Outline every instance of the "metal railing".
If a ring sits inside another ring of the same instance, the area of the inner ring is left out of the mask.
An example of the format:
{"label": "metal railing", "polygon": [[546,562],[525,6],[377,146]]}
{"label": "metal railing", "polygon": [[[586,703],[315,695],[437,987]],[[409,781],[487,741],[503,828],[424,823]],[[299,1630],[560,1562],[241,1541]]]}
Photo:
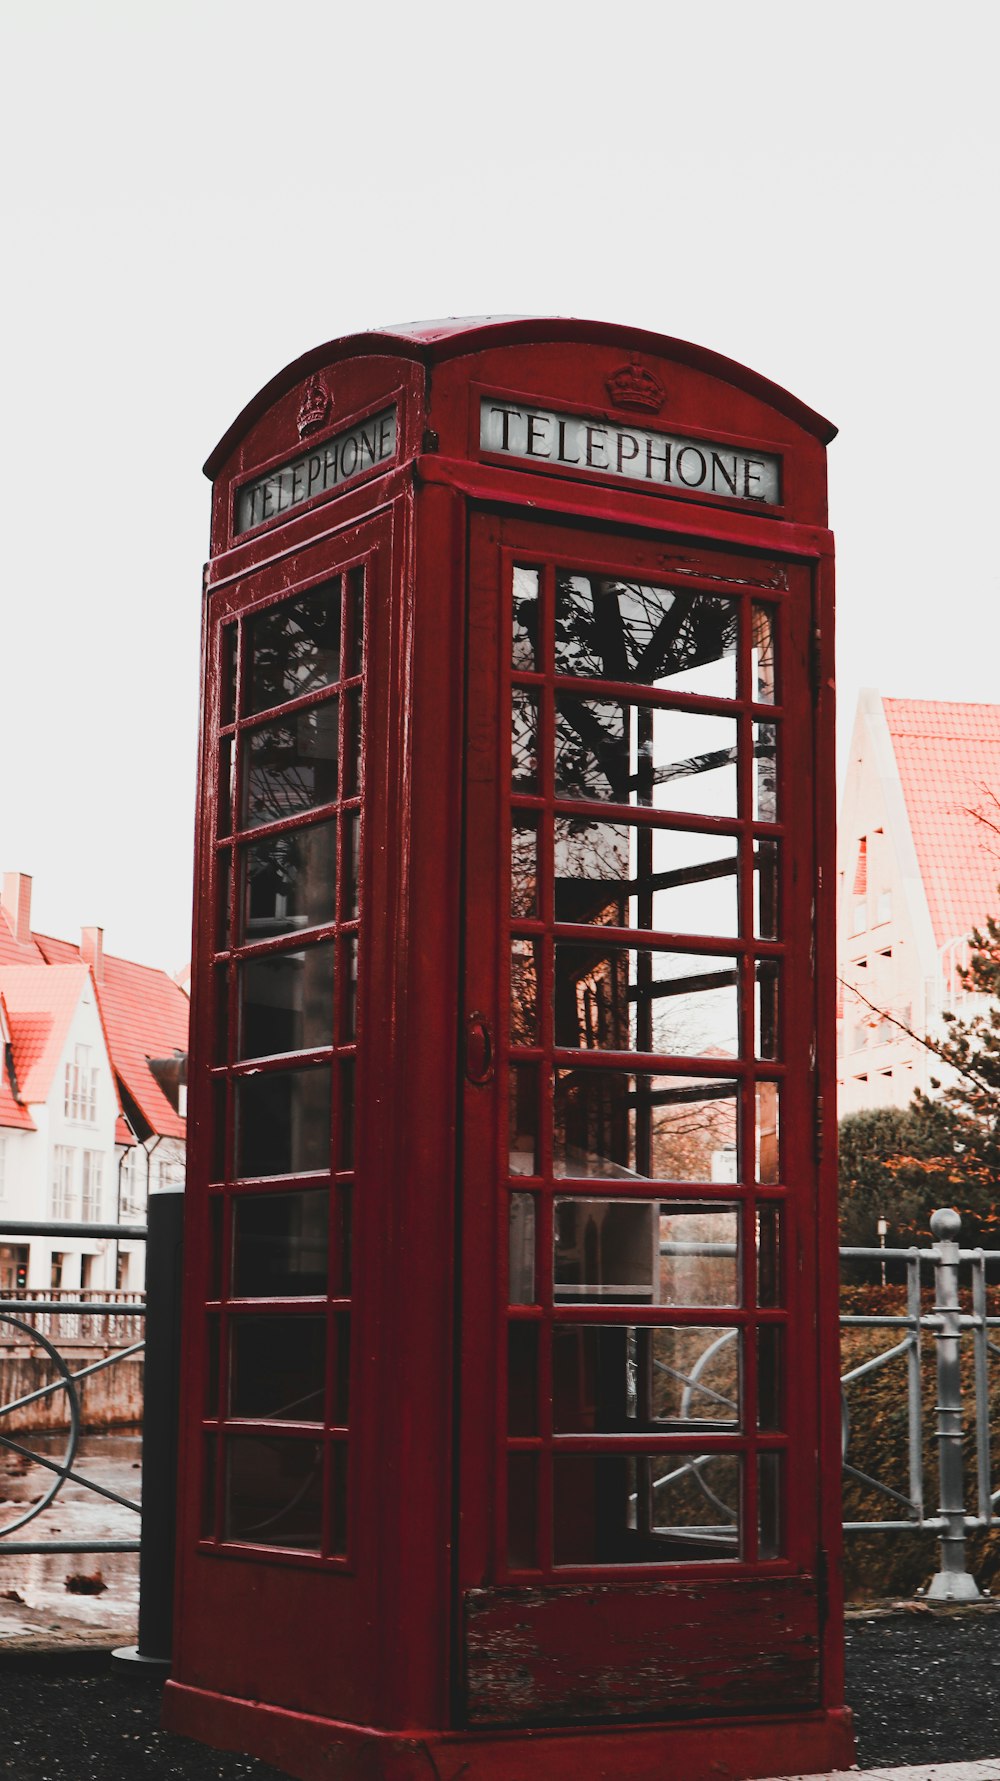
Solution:
{"label": "metal railing", "polygon": [[[906,1513],[887,1518],[844,1522],[845,1533],[915,1531],[937,1533],[940,1545],[940,1565],[926,1592],[930,1599],[958,1601],[976,1599],[980,1592],[966,1565],[966,1536],[1000,1525],[997,1509],[1000,1491],[992,1487],[990,1444],[989,1358],[1000,1357],[1000,1348],[990,1334],[1000,1328],[1000,1317],[987,1314],[987,1268],[1000,1264],[1000,1251],[960,1248],[961,1219],[953,1209],[938,1209],[929,1223],[935,1241],[930,1248],[842,1247],[841,1259],[903,1263],[906,1282],[906,1311],[902,1315],[841,1313],[841,1328],[901,1330],[900,1339],[842,1374],[844,1477],[875,1491]],[[906,1369],[907,1475],[905,1492],[850,1463],[850,1386],[899,1361]],[[932,1334],[935,1346],[935,1439],[937,1444],[938,1512],[925,1514],[923,1332]],[[962,1342],[971,1335],[976,1514],[966,1511],[964,1471],[965,1426],[961,1368]],[[931,1311],[921,1309],[921,1270],[933,1271],[934,1302]],[[971,1311],[962,1311],[960,1303],[960,1272],[966,1266],[969,1270]]]}

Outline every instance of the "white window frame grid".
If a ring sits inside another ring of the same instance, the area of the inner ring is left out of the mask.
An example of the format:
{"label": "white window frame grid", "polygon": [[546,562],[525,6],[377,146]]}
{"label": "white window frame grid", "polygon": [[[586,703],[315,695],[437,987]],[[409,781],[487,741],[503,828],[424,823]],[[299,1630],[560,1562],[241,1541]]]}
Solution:
{"label": "white window frame grid", "polygon": [[67,1219],[71,1216],[74,1196],[75,1154],[73,1147],[64,1145],[54,1145],[53,1152],[51,1194],[52,1215],[53,1219]]}
{"label": "white window frame grid", "polygon": [[77,1043],[74,1048],[74,1058],[65,1065],[64,1116],[69,1119],[86,1123],[97,1123],[97,1090],[98,1068],[90,1064],[91,1046]]}
{"label": "white window frame grid", "polygon": [[101,1213],[101,1200],[103,1189],[103,1152],[86,1148],[82,1153],[81,1220],[91,1222],[99,1222]]}

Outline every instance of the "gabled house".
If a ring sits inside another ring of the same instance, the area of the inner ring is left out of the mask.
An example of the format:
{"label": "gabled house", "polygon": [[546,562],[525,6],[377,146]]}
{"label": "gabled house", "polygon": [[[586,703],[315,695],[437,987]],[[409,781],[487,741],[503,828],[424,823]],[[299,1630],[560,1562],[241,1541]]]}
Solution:
{"label": "gabled house", "polygon": [[929,1090],[931,1076],[942,1078],[943,1068],[920,1039],[942,1035],[945,1011],[968,1016],[984,1003],[962,987],[961,974],[969,956],[970,931],[1000,909],[1000,837],[990,825],[1000,813],[1000,706],[884,698],[871,688],[861,693],[851,744],[838,836],[839,1116],[871,1107],[908,1104],[916,1087]]}
{"label": "gabled house", "polygon": [[3,1220],[100,1223],[141,1222],[149,1189],[184,1181],[188,1006],[186,994],[166,973],[104,954],[101,929],[83,929],[79,946],[33,933],[30,924],[31,878],[17,873],[4,875],[0,923],[0,1291],[56,1287],[139,1288],[144,1278],[143,1244],[67,1235],[14,1239],[3,1233]]}

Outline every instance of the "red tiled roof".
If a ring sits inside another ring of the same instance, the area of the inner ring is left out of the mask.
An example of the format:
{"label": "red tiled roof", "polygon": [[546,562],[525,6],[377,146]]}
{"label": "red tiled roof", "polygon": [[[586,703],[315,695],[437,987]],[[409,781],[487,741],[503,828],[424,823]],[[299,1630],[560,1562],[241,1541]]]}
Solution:
{"label": "red tiled roof", "polygon": [[22,944],[15,939],[6,910],[0,907],[0,966],[12,965],[41,964],[45,962],[33,935],[29,943]]}
{"label": "red tiled roof", "polygon": [[[144,966],[104,953],[102,977],[96,986],[114,1069],[151,1128],[159,1136],[185,1138],[186,1123],[163,1092],[149,1068],[148,1059],[168,1057],[175,1051],[188,1051],[189,1002],[182,989],[162,970]],[[79,949],[70,943],[39,935],[34,936],[45,960],[52,966],[80,958]]]}
{"label": "red tiled roof", "polygon": [[26,1103],[41,1103],[47,1099],[69,1027],[90,972],[82,962],[42,970],[35,966],[0,966],[0,988],[11,1033],[19,1092]]}
{"label": "red tiled roof", "polygon": [[888,699],[882,702],[895,754],[936,940],[940,947],[982,925],[988,913],[1000,909],[1000,837],[976,817],[976,810],[1000,824],[1000,769],[1000,705]]}
{"label": "red tiled roof", "polygon": [[[31,1130],[37,1129],[27,1108],[15,1098],[8,1073],[6,1056],[0,1062],[0,1128],[9,1128]],[[12,1032],[9,1014],[0,991],[0,1044],[5,1044],[8,1037]]]}

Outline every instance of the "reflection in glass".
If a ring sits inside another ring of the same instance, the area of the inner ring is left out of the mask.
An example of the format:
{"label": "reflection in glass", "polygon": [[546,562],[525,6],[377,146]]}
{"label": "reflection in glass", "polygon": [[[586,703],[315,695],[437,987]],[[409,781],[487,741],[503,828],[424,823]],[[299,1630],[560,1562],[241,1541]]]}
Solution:
{"label": "reflection in glass", "polygon": [[237,679],[237,624],[233,622],[221,627],[221,673],[219,722],[222,727],[233,722],[236,709]]}
{"label": "reflection in glass", "polygon": [[733,1307],[740,1303],[738,1209],[733,1206],[685,1206],[672,1202],[585,1198],[556,1198],[554,1206],[553,1286],[555,1303],[622,1303],[666,1306],[674,1308]]}
{"label": "reflection in glass", "polygon": [[735,937],[739,931],[737,876],[737,843],[734,837],[643,827],[556,815],[554,837],[555,914],[557,921],[650,929],[666,933]]}
{"label": "reflection in glass", "polygon": [[362,693],[360,687],[355,687],[344,693],[345,719],[343,797],[350,798],[358,795],[361,787],[363,738],[362,733]]}
{"label": "reflection in glass", "polygon": [[223,1538],[259,1545],[315,1551],[320,1549],[322,1522],[322,1447],[320,1442],[241,1434],[228,1437],[226,1444],[226,1466]]}
{"label": "reflection in glass", "polygon": [[757,1181],[762,1185],[775,1185],[780,1179],[779,1132],[779,1087],[776,1083],[759,1081],[756,1090],[756,1115],[755,1172]]}
{"label": "reflection in glass", "polygon": [[356,934],[350,934],[341,940],[339,950],[340,972],[340,1043],[352,1043],[356,1037],[357,1016],[358,939]]}
{"label": "reflection in glass", "polygon": [[781,1500],[782,1456],[777,1453],[760,1453],[758,1457],[758,1558],[764,1562],[782,1557],[783,1549],[782,1504]]}
{"label": "reflection in glass", "polygon": [[231,1291],[234,1297],[291,1297],[325,1295],[327,1289],[328,1253],[328,1192],[314,1189],[275,1194],[241,1194],[233,1198],[233,1275]]}
{"label": "reflection in glass", "polygon": [[783,1427],[782,1404],[783,1392],[782,1344],[783,1332],[779,1326],[771,1324],[759,1325],[757,1332],[757,1389],[758,1399],[757,1424],[762,1431],[777,1431]]}
{"label": "reflection in glass", "polygon": [[583,698],[561,692],[556,698],[555,764],[557,797],[607,801],[725,817],[736,815],[736,721],[698,712],[663,710],[623,702]]}
{"label": "reflection in glass", "polygon": [[556,1433],[581,1434],[736,1429],[741,1422],[740,1332],[734,1327],[579,1325],[556,1323],[552,1332],[553,1428]]}
{"label": "reflection in glass", "polygon": [[538,598],[539,578],[537,570],[515,567],[513,572],[512,631],[512,666],[516,669],[529,671],[538,668]]}
{"label": "reflection in glass", "polygon": [[335,1332],[333,1386],[331,1413],[333,1425],[346,1427],[349,1419],[350,1375],[350,1347],[351,1321],[349,1312],[342,1312],[333,1319]]}
{"label": "reflection in glass", "polygon": [[240,849],[242,877],[240,940],[258,940],[333,921],[336,862],[336,824],[328,821],[252,842]]}
{"label": "reflection in glass", "polygon": [[364,569],[360,565],[349,571],[347,579],[347,595],[343,670],[345,679],[362,673],[364,634]]}
{"label": "reflection in glass", "polygon": [[324,1417],[326,1323],[323,1317],[233,1317],[230,1322],[229,1415],[236,1417],[323,1423]]}
{"label": "reflection in glass", "polygon": [[535,1200],[531,1193],[515,1192],[510,1195],[509,1222],[509,1304],[533,1304],[536,1300],[535,1272],[536,1234]]}
{"label": "reflection in glass", "polygon": [[350,1184],[343,1184],[335,1189],[335,1268],[333,1289],[336,1294],[349,1297],[352,1291],[353,1225],[352,1188]]}
{"label": "reflection in glass", "polygon": [[331,1476],[330,1552],[336,1556],[347,1556],[348,1502],[348,1447],[346,1441],[335,1441],[330,1445]]}
{"label": "reflection in glass", "polygon": [[339,1141],[337,1167],[342,1170],[349,1170],[354,1167],[355,1149],[355,1083],[353,1058],[341,1059],[339,1067],[340,1093],[338,1115]]}
{"label": "reflection in glass", "polygon": [[244,747],[241,819],[243,828],[254,828],[336,800],[338,793],[338,735],[337,698],[332,698],[319,705],[297,712],[283,721],[270,723],[244,734]]}
{"label": "reflection in glass", "polygon": [[259,712],[335,683],[339,674],[341,590],[339,578],[325,586],[256,614],[247,621],[249,661],[248,711]]}
{"label": "reflection in glass", "polygon": [[776,640],[777,618],[776,609],[772,606],[754,603],[752,610],[752,655],[753,697],[757,702],[773,704],[777,702],[776,673]]}
{"label": "reflection in glass", "polygon": [[535,1046],[538,1042],[538,944],[533,940],[515,939],[511,942],[511,978],[510,1041],[512,1046]]}
{"label": "reflection in glass", "polygon": [[737,607],[733,601],[685,589],[675,590],[606,576],[557,573],[555,673],[586,676],[734,699],[736,692]]}
{"label": "reflection in glass", "polygon": [[767,840],[757,840],[753,843],[754,853],[754,933],[758,938],[775,940],[779,938],[778,867],[779,842]]}
{"label": "reflection in glass", "polygon": [[509,1114],[509,1170],[512,1175],[535,1175],[538,1171],[537,1145],[538,1127],[538,1089],[537,1066],[529,1065],[511,1065],[509,1072],[508,1098]]}
{"label": "reflection in glass", "polygon": [[537,727],[538,720],[537,701],[533,694],[516,686],[512,692],[511,749],[512,788],[524,792],[536,792],[538,788],[537,765],[538,756]]}
{"label": "reflection in glass", "polygon": [[538,1431],[538,1419],[536,1398],[538,1377],[538,1324],[513,1320],[508,1326],[508,1366],[507,1370],[508,1432],[511,1436],[534,1436]]}
{"label": "reflection in glass", "polygon": [[341,919],[345,921],[357,919],[359,912],[360,839],[360,811],[353,810],[346,813],[342,826],[342,840]]}
{"label": "reflection in glass", "polygon": [[203,1449],[203,1469],[201,1499],[201,1537],[206,1538],[213,1538],[215,1534],[216,1518],[216,1488],[218,1440],[213,1434],[205,1438]]}
{"label": "reflection in glass", "polygon": [[780,1057],[779,1033],[779,967],[777,961],[772,959],[758,959],[755,965],[755,998],[754,1005],[755,1027],[755,1056],[763,1060],[774,1061]]}
{"label": "reflection in glass", "polygon": [[728,1181],[738,1178],[738,1085],[733,1080],[650,1075],[585,1068],[555,1070],[553,1172],[557,1176],[620,1178],[629,1175],[675,1181]]}
{"label": "reflection in glass", "polygon": [[233,800],[233,738],[223,738],[219,745],[219,767],[217,785],[217,833],[221,836],[231,833]]}
{"label": "reflection in glass", "polygon": [[589,1049],[636,1050],[675,1056],[737,1055],[739,1048],[738,978],[736,960],[601,944],[597,933],[589,946],[557,942],[555,949],[554,1013],[556,1046]]}
{"label": "reflection in glass", "polygon": [[237,966],[239,1024],[239,1057],[247,1058],[330,1045],[332,1038],[333,1010],[334,950],[332,941],[298,951],[276,953],[240,962]]}
{"label": "reflection in glass", "polygon": [[329,1168],[331,1116],[331,1072],[328,1064],[240,1077],[235,1081],[237,1174],[241,1177],[273,1176]]}
{"label": "reflection in glass", "polygon": [[537,896],[537,871],[538,819],[535,815],[514,812],[512,819],[511,850],[511,915],[515,918],[532,918],[538,913]]}
{"label": "reflection in glass", "polygon": [[702,1562],[740,1557],[740,1461],[737,1455],[671,1451],[654,1455],[556,1454],[553,1460],[553,1524],[554,1558],[556,1565]]}
{"label": "reflection in glass", "polygon": [[754,733],[753,758],[753,819],[762,822],[775,822],[778,816],[777,775],[777,725],[757,722],[753,727]]}
{"label": "reflection in glass", "polygon": [[537,1565],[537,1459],[534,1453],[516,1452],[508,1455],[507,1470],[507,1562],[511,1569],[534,1569]]}
{"label": "reflection in glass", "polygon": [[779,1206],[773,1203],[758,1203],[756,1216],[757,1266],[757,1304],[764,1308],[779,1307],[781,1302],[781,1215]]}

